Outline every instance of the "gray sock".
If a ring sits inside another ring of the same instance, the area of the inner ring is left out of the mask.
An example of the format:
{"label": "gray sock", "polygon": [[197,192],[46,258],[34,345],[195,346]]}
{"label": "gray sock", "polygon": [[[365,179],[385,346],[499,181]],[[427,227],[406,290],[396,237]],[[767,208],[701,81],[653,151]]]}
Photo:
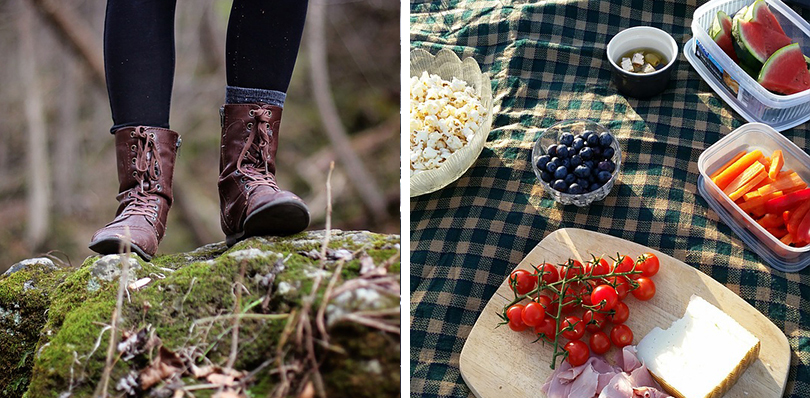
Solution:
{"label": "gray sock", "polygon": [[226,104],[253,103],[262,102],[274,106],[283,107],[286,97],[286,93],[274,90],[238,87],[234,86],[226,86],[226,93],[225,100]]}

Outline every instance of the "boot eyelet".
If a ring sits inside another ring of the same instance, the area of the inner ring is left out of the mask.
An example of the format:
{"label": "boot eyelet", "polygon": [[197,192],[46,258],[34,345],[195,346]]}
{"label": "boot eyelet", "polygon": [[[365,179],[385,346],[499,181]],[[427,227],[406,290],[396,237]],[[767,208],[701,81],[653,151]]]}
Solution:
{"label": "boot eyelet", "polygon": [[132,157],[131,162],[134,166],[136,163],[136,159],[134,158],[133,159]]}
{"label": "boot eyelet", "polygon": [[132,174],[133,177],[137,177],[137,172],[135,171],[133,171]]}
{"label": "boot eyelet", "polygon": [[128,192],[127,195],[128,198],[131,198],[132,196],[131,192]]}
{"label": "boot eyelet", "polygon": [[135,132],[134,130],[130,132],[131,139],[132,138],[136,137],[135,136]]}
{"label": "boot eyelet", "polygon": [[132,144],[134,145],[131,145],[131,151],[134,152],[136,151],[136,145]]}
{"label": "boot eyelet", "polygon": [[253,123],[252,122],[248,122],[247,125],[247,129],[250,130],[252,129],[253,125]]}
{"label": "boot eyelet", "polygon": [[267,115],[268,117],[272,117],[273,115],[273,114],[272,110],[267,109],[269,110],[267,110]]}
{"label": "boot eyelet", "polygon": [[149,134],[150,138],[152,138],[154,140],[156,136],[155,137],[155,133],[151,133]]}
{"label": "boot eyelet", "polygon": [[156,184],[158,185],[156,186],[158,191],[162,191],[162,186],[160,184]]}
{"label": "boot eyelet", "polygon": [[255,115],[255,114],[254,110],[250,109],[248,113],[249,117],[254,117]]}

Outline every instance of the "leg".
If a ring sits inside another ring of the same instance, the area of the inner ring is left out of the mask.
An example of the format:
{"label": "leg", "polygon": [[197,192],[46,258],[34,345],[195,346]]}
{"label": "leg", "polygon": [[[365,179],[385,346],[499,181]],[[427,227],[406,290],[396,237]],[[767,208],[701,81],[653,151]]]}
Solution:
{"label": "leg", "polygon": [[175,158],[180,139],[177,133],[168,129],[169,108],[174,68],[174,45],[173,41],[174,0],[108,0],[104,46],[108,91],[113,116],[119,187],[119,205],[115,219],[93,235],[89,248],[101,254],[118,253],[123,239],[128,236],[132,250],[149,262],[165,232],[167,215],[172,202],[172,180]]}
{"label": "leg", "polygon": [[250,236],[265,235],[289,235],[306,229],[310,219],[308,209],[302,200],[292,193],[279,188],[275,179],[278,138],[282,110],[301,39],[307,5],[305,0],[280,0],[274,1],[234,0],[228,27],[226,66],[228,85],[226,89],[226,104],[223,108],[219,187],[221,210],[221,222],[228,246]]}
{"label": "leg", "polygon": [[109,0],[107,4],[104,37],[104,54],[108,91],[114,124],[112,132],[122,127],[140,125],[169,128],[169,112],[175,64],[174,31],[175,0]]}

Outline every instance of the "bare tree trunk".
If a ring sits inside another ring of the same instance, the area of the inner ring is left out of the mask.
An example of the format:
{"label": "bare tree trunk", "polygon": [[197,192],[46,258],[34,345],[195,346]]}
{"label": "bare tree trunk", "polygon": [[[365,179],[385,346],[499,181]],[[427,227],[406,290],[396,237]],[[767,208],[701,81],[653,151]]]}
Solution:
{"label": "bare tree trunk", "polygon": [[387,216],[385,197],[372,176],[366,168],[355,151],[351,147],[350,141],[340,118],[332,97],[328,71],[325,32],[326,0],[314,0],[309,8],[308,23],[308,50],[310,61],[310,70],[313,88],[313,93],[321,118],[322,123],[330,141],[359,195],[374,219],[378,222],[384,220]]}
{"label": "bare tree trunk", "polygon": [[60,142],[59,147],[54,153],[54,184],[55,196],[60,199],[53,204],[61,214],[70,214],[73,210],[77,167],[78,159],[78,145],[79,141],[78,126],[79,99],[77,93],[77,81],[81,79],[81,75],[71,56],[64,51],[60,51],[65,59],[62,72],[61,93],[59,100],[58,129],[56,133],[59,137]]}
{"label": "bare tree trunk", "polygon": [[58,37],[62,38],[69,47],[78,54],[88,67],[94,82],[99,85],[102,89],[106,87],[105,75],[102,55],[100,50],[103,46],[94,39],[95,35],[84,21],[72,9],[65,7],[63,2],[58,2],[51,0],[29,0],[36,8],[40,14],[56,32]]}
{"label": "bare tree trunk", "polygon": [[20,79],[24,88],[24,110],[27,129],[23,130],[27,137],[27,151],[28,179],[27,183],[28,205],[28,222],[26,236],[29,246],[36,249],[44,242],[49,225],[50,187],[50,179],[49,174],[46,129],[42,94],[38,86],[35,50],[37,41],[34,36],[34,14],[27,3],[21,3],[21,10],[18,22],[20,50],[19,67]]}

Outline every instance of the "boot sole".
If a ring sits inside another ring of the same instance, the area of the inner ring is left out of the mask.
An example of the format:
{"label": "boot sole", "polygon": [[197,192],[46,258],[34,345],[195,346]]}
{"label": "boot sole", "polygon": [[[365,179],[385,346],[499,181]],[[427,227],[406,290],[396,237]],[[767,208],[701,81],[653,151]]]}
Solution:
{"label": "boot sole", "polygon": [[283,199],[278,201],[268,203],[254,211],[245,221],[243,225],[243,231],[239,233],[226,236],[226,245],[229,247],[244,239],[255,236],[285,236],[294,234],[305,230],[309,225],[310,219],[310,215],[307,207],[299,201],[290,199]]}
{"label": "boot sole", "polygon": [[[120,251],[122,240],[114,238],[109,238],[91,242],[88,247],[95,252],[103,255],[114,254],[120,254]],[[147,262],[151,261],[152,256],[144,252],[141,248],[134,244],[131,244],[131,251],[137,254]]]}

